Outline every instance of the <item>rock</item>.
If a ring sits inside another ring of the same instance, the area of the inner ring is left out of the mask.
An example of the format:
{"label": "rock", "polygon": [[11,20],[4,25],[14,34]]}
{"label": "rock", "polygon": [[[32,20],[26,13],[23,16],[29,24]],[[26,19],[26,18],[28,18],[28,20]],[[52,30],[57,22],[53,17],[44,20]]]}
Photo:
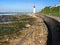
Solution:
{"label": "rock", "polygon": [[30,24],[26,24],[25,27],[27,28],[31,26]]}

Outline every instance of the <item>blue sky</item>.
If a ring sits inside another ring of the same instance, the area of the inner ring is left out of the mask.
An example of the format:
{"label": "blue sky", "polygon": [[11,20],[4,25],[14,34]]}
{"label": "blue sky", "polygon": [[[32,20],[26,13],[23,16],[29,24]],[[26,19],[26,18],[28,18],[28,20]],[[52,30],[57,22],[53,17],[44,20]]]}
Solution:
{"label": "blue sky", "polygon": [[36,10],[39,11],[45,7],[46,6],[52,6],[58,4],[60,4],[60,0],[0,0],[0,12],[32,12],[33,9],[33,5],[36,5]]}

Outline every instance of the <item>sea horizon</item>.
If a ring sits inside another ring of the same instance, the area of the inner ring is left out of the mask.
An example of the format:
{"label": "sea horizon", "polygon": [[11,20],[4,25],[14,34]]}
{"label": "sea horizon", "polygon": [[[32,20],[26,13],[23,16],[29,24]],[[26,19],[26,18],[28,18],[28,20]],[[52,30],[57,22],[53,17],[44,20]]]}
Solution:
{"label": "sea horizon", "polygon": [[22,14],[31,14],[33,12],[0,12],[0,15],[11,15]]}

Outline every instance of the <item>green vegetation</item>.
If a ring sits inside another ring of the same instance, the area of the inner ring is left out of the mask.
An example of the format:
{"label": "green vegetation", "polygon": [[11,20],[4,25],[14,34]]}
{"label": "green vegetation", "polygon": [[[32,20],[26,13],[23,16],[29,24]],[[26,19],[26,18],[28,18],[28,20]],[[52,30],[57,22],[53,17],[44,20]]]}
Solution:
{"label": "green vegetation", "polygon": [[[5,23],[1,24],[0,25],[0,45],[2,45],[3,42],[3,45],[5,45],[5,43],[8,43],[6,45],[8,45],[9,40],[14,40],[18,38],[20,38],[18,37],[22,35],[23,28],[27,28],[24,26],[27,24],[33,25],[35,20],[37,19],[31,17],[27,15],[19,15],[21,16],[16,16],[16,19],[12,21],[9,21],[12,23],[8,23],[4,24]],[[2,23],[1,21],[0,23]]]}
{"label": "green vegetation", "polygon": [[45,14],[58,16],[60,15],[60,8],[59,10],[60,6],[54,7],[48,6],[50,7],[44,7],[46,8],[42,9],[40,13]]}

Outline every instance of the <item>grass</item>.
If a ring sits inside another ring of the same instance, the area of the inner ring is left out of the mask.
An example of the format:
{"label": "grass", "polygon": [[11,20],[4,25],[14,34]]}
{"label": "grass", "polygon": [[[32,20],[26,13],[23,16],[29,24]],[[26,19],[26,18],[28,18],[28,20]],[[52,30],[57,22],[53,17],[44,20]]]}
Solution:
{"label": "grass", "polygon": [[50,15],[48,14],[55,16],[59,16],[59,12],[60,8],[59,10],[60,6],[50,8],[50,5],[49,7],[45,7],[43,10],[42,9],[40,13],[46,14]]}
{"label": "grass", "polygon": [[[21,36],[26,33],[20,31],[23,31],[23,28],[25,28],[26,23],[27,24],[33,25],[35,20],[36,19],[26,15],[19,15],[21,16],[17,16],[15,20],[11,21],[12,23],[3,24],[5,23],[1,24],[0,25],[0,44],[2,39],[2,41],[3,41],[7,39],[10,40],[12,40],[13,38],[13,40],[19,37],[20,36]],[[9,16],[9,18],[10,18],[10,17]]]}

